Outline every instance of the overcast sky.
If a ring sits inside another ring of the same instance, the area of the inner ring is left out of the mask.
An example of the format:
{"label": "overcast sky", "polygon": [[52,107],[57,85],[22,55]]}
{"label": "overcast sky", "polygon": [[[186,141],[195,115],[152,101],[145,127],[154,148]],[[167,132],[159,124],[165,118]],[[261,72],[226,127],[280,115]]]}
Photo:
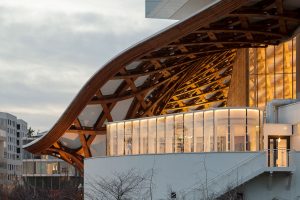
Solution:
{"label": "overcast sky", "polygon": [[94,73],[106,62],[120,52],[135,43],[175,22],[168,20],[145,19],[144,0],[21,0],[0,0],[0,6],[0,111],[10,113],[25,120],[33,129],[42,131],[50,129],[63,112],[79,90],[88,79]]}

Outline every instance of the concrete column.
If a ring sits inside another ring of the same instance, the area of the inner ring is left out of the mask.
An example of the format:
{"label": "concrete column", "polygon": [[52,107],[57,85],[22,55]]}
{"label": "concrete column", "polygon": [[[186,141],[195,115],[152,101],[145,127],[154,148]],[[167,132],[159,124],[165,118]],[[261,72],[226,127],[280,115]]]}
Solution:
{"label": "concrete column", "polygon": [[300,32],[296,37],[296,98],[299,99],[300,99]]}

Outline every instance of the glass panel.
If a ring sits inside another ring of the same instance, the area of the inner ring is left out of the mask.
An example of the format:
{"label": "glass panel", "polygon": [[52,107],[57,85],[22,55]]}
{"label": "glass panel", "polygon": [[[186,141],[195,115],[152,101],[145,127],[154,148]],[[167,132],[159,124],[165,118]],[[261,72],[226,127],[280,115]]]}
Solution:
{"label": "glass panel", "polygon": [[265,49],[261,48],[259,49],[257,49],[257,73],[263,75],[261,74],[265,74]]}
{"label": "glass panel", "polygon": [[175,151],[176,153],[181,152],[185,151],[184,150],[183,147],[184,149],[183,142],[183,115],[175,115]]}
{"label": "glass panel", "polygon": [[195,152],[203,152],[204,150],[204,144],[203,125],[203,112],[196,112],[198,113],[194,113],[194,138],[195,136],[194,142]]}
{"label": "glass panel", "polygon": [[156,119],[148,119],[148,133],[149,131],[148,137],[149,141],[148,142],[149,147],[148,152],[154,154],[152,153],[156,153],[156,133],[157,135],[156,130]]}
{"label": "glass panel", "polygon": [[213,115],[213,111],[205,111],[204,114],[204,151],[207,152],[214,151],[214,128]]}
{"label": "glass panel", "polygon": [[267,102],[276,99],[282,99],[295,98],[295,84],[294,75],[296,72],[296,63],[295,37],[294,39],[280,44],[276,46],[269,46],[264,49],[249,49],[249,106],[257,106],[261,108],[264,108]]}
{"label": "glass panel", "polygon": [[272,101],[270,100],[274,99],[274,91],[275,93],[274,88],[274,80],[275,78],[273,74],[269,75],[267,75],[267,86],[268,84],[267,91],[267,101]]}
{"label": "glass panel", "polygon": [[257,95],[257,83],[256,85],[257,79],[256,80],[257,76],[255,75],[250,75],[249,78],[249,105],[252,106],[257,106],[257,99],[256,101],[257,97],[256,97]]}
{"label": "glass panel", "polygon": [[175,148],[174,141],[174,116],[167,116],[166,119],[166,153],[173,153],[174,151],[174,146]]}
{"label": "glass panel", "polygon": [[229,144],[230,138],[228,132],[228,110],[226,109],[222,110],[216,110],[215,113],[215,128],[217,140],[217,151],[228,151]]}
{"label": "glass panel", "polygon": [[282,43],[277,46],[273,46],[275,47],[275,73],[283,73],[283,45]]}
{"label": "glass panel", "polygon": [[285,74],[284,77],[284,94],[283,94],[285,99],[289,99],[293,98],[292,94],[293,90],[292,92],[293,89],[292,86],[293,88],[292,81],[293,83],[292,78],[292,74]]}
{"label": "glass panel", "polygon": [[289,41],[283,44],[284,46],[284,72],[287,73],[292,73],[293,62],[292,57],[293,52],[292,47],[293,47],[292,44],[292,40]]}
{"label": "glass panel", "polygon": [[123,155],[125,154],[124,149],[124,138],[125,140],[124,133],[124,123],[120,122],[122,123],[117,123],[117,129],[118,145],[118,155]]}
{"label": "glass panel", "polygon": [[112,156],[117,155],[117,146],[118,142],[117,133],[117,128],[115,123],[111,124],[110,124],[108,128],[110,135],[109,133],[110,139],[110,155]]}
{"label": "glass panel", "polygon": [[138,120],[136,120],[132,122],[133,124],[132,140],[132,154],[139,154],[139,141],[140,137],[139,139],[140,129],[140,123],[139,125],[140,121]]}
{"label": "glass panel", "polygon": [[292,42],[293,42],[293,46],[292,44],[293,47],[292,60],[293,73],[297,72],[296,71],[296,38],[294,38]]}
{"label": "glass panel", "polygon": [[266,69],[268,74],[273,74],[274,72],[274,47],[272,46],[268,46],[266,49]]}
{"label": "glass panel", "polygon": [[260,111],[260,124],[259,131],[259,135],[260,141],[259,139],[260,146],[260,150],[263,150],[264,145],[263,130],[262,131],[263,127],[264,117],[264,112],[262,111]]}
{"label": "glass panel", "polygon": [[112,154],[113,139],[111,136],[110,129],[110,125],[107,125],[107,142],[108,144],[106,149],[107,153],[107,155],[111,156]]}
{"label": "glass panel", "polygon": [[147,119],[145,120],[141,120],[140,123],[140,154],[147,154],[148,152],[148,121]]}
{"label": "glass panel", "polygon": [[248,109],[247,112],[247,125],[248,139],[247,150],[254,151],[258,151],[259,149],[259,111],[257,110]]}
{"label": "glass panel", "polygon": [[194,132],[193,127],[193,113],[187,113],[189,114],[184,114],[184,152],[194,152],[193,141],[194,138],[193,133]]}
{"label": "glass panel", "polygon": [[293,76],[293,97],[295,100],[296,96],[296,73],[294,73]]}
{"label": "glass panel", "polygon": [[129,122],[125,122],[125,155],[129,155],[132,154],[132,123],[131,121]]}
{"label": "glass panel", "polygon": [[283,75],[281,74],[276,74],[275,77],[275,98],[278,99],[283,99]]}
{"label": "glass panel", "polygon": [[288,159],[287,143],[287,139],[283,139],[280,138],[276,139],[277,145],[277,153],[276,166],[279,167],[287,167],[288,165],[288,161],[287,157]]}
{"label": "glass panel", "polygon": [[265,75],[258,75],[258,79],[257,86],[258,84],[258,89],[257,93],[258,101],[257,103],[258,107],[264,107],[266,102],[265,99],[266,101],[266,86]]}
{"label": "glass panel", "polygon": [[246,123],[245,121],[246,113],[245,109],[230,109],[230,128],[231,140],[233,143],[232,150],[237,151],[245,151],[246,137]]}
{"label": "glass panel", "polygon": [[157,140],[158,144],[157,149],[157,153],[164,153],[165,151],[165,117],[159,117],[161,118],[157,118]]}
{"label": "glass panel", "polygon": [[256,66],[257,60],[256,62],[257,56],[256,54],[257,50],[258,49],[250,48],[249,51],[249,73],[250,75],[257,74],[256,70]]}

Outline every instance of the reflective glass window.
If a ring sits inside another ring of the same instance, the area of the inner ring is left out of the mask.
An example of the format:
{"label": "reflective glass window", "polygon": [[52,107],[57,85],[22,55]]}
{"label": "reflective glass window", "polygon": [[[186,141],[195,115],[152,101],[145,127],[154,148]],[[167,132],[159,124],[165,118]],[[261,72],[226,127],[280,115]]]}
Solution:
{"label": "reflective glass window", "polygon": [[124,123],[122,122],[118,123],[117,124],[117,128],[118,144],[118,155],[124,155],[125,151],[124,153],[124,144],[125,136]]}
{"label": "reflective glass window", "polygon": [[158,118],[157,119],[157,153],[165,153],[165,117],[160,117]]}
{"label": "reflective glass window", "polygon": [[197,112],[195,113],[194,114],[194,144],[195,152],[203,152],[204,150],[204,141],[203,128],[204,130],[203,123],[203,117],[204,113],[202,112]]}
{"label": "reflective glass window", "polygon": [[259,110],[249,109],[247,109],[247,131],[248,137],[247,150],[254,151],[258,151],[259,149]]}
{"label": "reflective glass window", "polygon": [[175,148],[174,142],[174,138],[175,140],[174,136],[175,132],[174,127],[174,116],[166,116],[166,153],[173,153],[174,151],[174,146]]}
{"label": "reflective glass window", "polygon": [[132,123],[130,120],[129,122],[125,122],[125,155],[129,155],[132,154]]}
{"label": "reflective glass window", "polygon": [[139,139],[140,135],[140,121],[138,120],[134,120],[132,123],[133,127],[132,136],[132,154],[139,154],[139,143],[140,137]]}
{"label": "reflective glass window", "polygon": [[113,123],[108,126],[109,130],[109,136],[110,146],[109,144],[110,154],[112,156],[117,155],[117,143],[118,145],[117,141],[118,137],[117,139],[117,128],[116,124]]}
{"label": "reflective glass window", "polygon": [[249,105],[264,108],[266,103],[274,99],[288,99],[296,97],[296,81],[295,77],[296,71],[296,38],[293,39],[275,46],[270,45],[266,48],[261,48],[249,49]]}
{"label": "reflective glass window", "polygon": [[210,152],[214,151],[214,116],[214,112],[212,111],[205,111],[204,114],[204,148],[205,152]]}
{"label": "reflective glass window", "polygon": [[262,127],[264,126],[262,126],[264,119],[263,111],[261,111],[260,114],[260,124],[259,131],[259,135],[260,141],[259,139],[260,145],[259,143],[260,147],[260,150],[262,150],[264,145],[263,140],[264,142],[263,138],[263,134]]}
{"label": "reflective glass window", "polygon": [[193,122],[194,118],[193,113],[186,113],[188,114],[184,114],[184,152],[194,152],[194,131]]}
{"label": "reflective glass window", "polygon": [[149,150],[148,148],[149,153],[156,153],[156,133],[157,135],[156,130],[156,119],[154,118],[155,119],[151,118],[153,119],[148,119],[148,132],[149,130],[148,139],[149,139],[148,143],[149,147],[148,145]]}
{"label": "reflective glass window", "polygon": [[145,120],[141,120],[140,123],[140,153],[143,154],[147,154],[148,152],[148,121],[147,119]]}
{"label": "reflective glass window", "polygon": [[234,151],[245,151],[246,143],[246,113],[245,109],[230,109],[230,128],[231,140],[233,144],[233,146],[231,146]]}
{"label": "reflective glass window", "polygon": [[181,114],[179,115],[175,115],[175,151],[176,153],[181,152],[185,151],[184,150],[183,139],[183,115]]}
{"label": "reflective glass window", "polygon": [[228,127],[229,123],[228,118],[228,109],[222,109],[220,110],[215,110],[215,128],[217,144],[217,151],[226,151],[230,149],[230,136],[228,132]]}

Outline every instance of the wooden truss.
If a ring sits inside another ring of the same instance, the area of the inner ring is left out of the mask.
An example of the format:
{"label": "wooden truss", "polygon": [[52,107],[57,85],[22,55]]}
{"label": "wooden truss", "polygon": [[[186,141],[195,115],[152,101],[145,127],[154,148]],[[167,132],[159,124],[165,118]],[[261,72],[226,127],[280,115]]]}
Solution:
{"label": "wooden truss", "polygon": [[[47,154],[58,157],[73,165],[83,172],[83,159],[92,156],[90,146],[98,135],[105,134],[105,122],[114,120],[111,112],[122,100],[133,99],[126,115],[125,119],[135,118],[177,112],[183,112],[191,110],[205,109],[211,107],[226,106],[228,89],[230,85],[232,68],[236,53],[236,49],[243,48],[263,48],[269,45],[276,45],[291,38],[299,26],[300,22],[299,7],[288,6],[281,0],[223,0],[205,10],[134,46],[109,62],[86,83],[58,121],[49,132],[40,140],[24,148],[33,153]],[[97,105],[101,107],[101,114],[97,116],[93,126],[83,126],[78,117],[87,105]],[[73,149],[62,143],[59,138],[67,134],[78,134],[80,139],[80,147]],[[120,83],[112,94],[103,94],[102,87],[110,81],[116,81]],[[137,84],[138,78],[148,76],[142,84]]]}

